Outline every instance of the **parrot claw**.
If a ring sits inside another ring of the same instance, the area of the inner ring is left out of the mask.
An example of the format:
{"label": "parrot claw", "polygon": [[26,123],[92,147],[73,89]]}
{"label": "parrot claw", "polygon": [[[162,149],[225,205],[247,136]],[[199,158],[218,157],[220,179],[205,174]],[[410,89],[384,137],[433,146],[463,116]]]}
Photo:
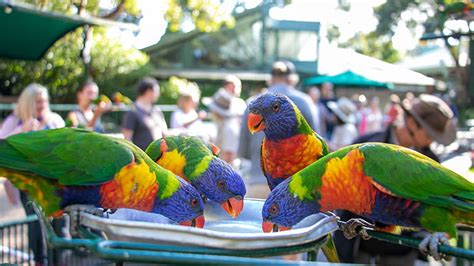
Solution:
{"label": "parrot claw", "polygon": [[89,205],[73,204],[75,205],[70,205],[64,208],[64,212],[68,214],[70,218],[70,230],[71,236],[78,236],[79,234],[80,212],[84,212],[92,214],[98,216],[103,217],[104,210],[98,208],[93,205]]}
{"label": "parrot claw", "polygon": [[437,261],[443,259],[447,261],[448,261],[452,258],[444,254],[439,253],[438,249],[438,245],[440,244],[444,244],[449,245],[449,240],[446,235],[445,233],[440,232],[436,232],[424,238],[420,243],[418,247],[420,252],[425,255],[430,255]]}
{"label": "parrot claw", "polygon": [[357,218],[353,218],[344,223],[345,222],[340,222],[340,229],[343,233],[343,234],[347,239],[351,239],[357,237],[359,234],[365,240],[367,240],[371,238],[368,234],[365,228],[368,227],[373,229],[374,225],[362,219]]}

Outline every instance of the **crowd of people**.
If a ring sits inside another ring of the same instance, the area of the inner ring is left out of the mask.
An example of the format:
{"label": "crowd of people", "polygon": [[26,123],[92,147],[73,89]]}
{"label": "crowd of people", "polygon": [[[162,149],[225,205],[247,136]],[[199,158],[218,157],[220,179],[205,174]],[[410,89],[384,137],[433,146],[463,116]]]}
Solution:
{"label": "crowd of people", "polygon": [[[417,97],[408,93],[403,101],[395,94],[391,95],[383,112],[378,97],[368,99],[365,95],[355,94],[350,97],[336,97],[332,83],[324,83],[319,88],[315,86],[307,88],[306,93],[295,88],[299,80],[293,64],[285,61],[274,62],[271,72],[271,77],[264,91],[284,94],[294,102],[310,126],[328,142],[331,151],[355,143],[374,141],[396,144],[415,149],[439,162],[437,157],[429,147],[434,142],[447,145],[455,140],[455,117],[449,106],[438,97],[424,94]],[[206,141],[211,141],[221,148],[221,158],[238,168],[240,162],[248,162],[249,166],[242,173],[247,184],[247,196],[254,198],[266,198],[269,192],[265,178],[260,167],[260,147],[264,134],[251,135],[245,122],[249,113],[245,106],[257,96],[251,97],[245,101],[241,99],[242,83],[236,76],[227,76],[212,97],[201,99],[200,90],[194,83],[180,89],[176,109],[171,115],[169,127],[162,112],[156,104],[160,94],[159,82],[152,78],[143,78],[137,86],[137,97],[130,110],[125,113],[121,125],[123,137],[144,150],[154,140],[167,135],[187,135],[199,137]],[[31,131],[58,128],[66,126],[62,117],[50,110],[48,90],[39,84],[31,84],[24,89],[19,98],[15,109],[3,122],[0,128],[0,138],[5,138],[14,134]],[[78,107],[66,116],[72,127],[78,127],[104,133],[104,128],[101,122],[102,115],[110,110],[110,104],[102,101],[96,102],[99,94],[99,88],[96,83],[89,81],[78,88],[76,94]],[[367,258],[375,256],[381,249],[376,247],[387,244],[366,242],[357,245],[352,241],[339,241],[340,255],[348,262],[368,262]],[[5,185],[10,201],[17,202],[18,194],[8,181]],[[204,120],[212,120],[218,134],[211,135]],[[43,258],[43,247],[34,247],[36,257],[40,262]],[[415,259],[411,252],[398,250],[394,257],[405,255]],[[208,112],[197,109],[200,101],[207,107]],[[21,194],[21,202],[26,203],[26,195]],[[351,217],[347,212],[340,215]],[[41,235],[32,237],[37,239]]]}

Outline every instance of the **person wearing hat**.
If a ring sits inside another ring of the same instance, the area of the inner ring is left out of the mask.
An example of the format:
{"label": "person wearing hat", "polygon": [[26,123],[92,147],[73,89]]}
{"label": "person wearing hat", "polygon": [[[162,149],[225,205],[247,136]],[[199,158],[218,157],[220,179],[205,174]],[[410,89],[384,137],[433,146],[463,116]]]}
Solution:
{"label": "person wearing hat", "polygon": [[[299,109],[301,113],[311,127],[318,132],[319,129],[317,121],[317,111],[315,106],[310,97],[306,94],[294,88],[299,79],[294,66],[291,62],[285,61],[278,61],[273,64],[271,72],[271,78],[268,82],[268,92],[274,92],[283,94],[290,98]],[[239,148],[239,157],[243,159],[247,160],[251,163],[249,172],[244,174],[247,187],[247,196],[257,198],[266,198],[269,193],[267,182],[260,165],[260,148],[263,138],[263,133],[251,135],[248,129],[247,123],[242,123],[240,131]],[[247,122],[248,113],[247,109],[242,120]],[[249,102],[259,96],[259,94],[247,100]]]}
{"label": "person wearing hat", "polygon": [[[362,136],[355,141],[355,143],[374,142],[381,142],[395,144],[414,149],[434,160],[439,162],[438,156],[430,149],[430,145],[434,142],[444,145],[448,145],[456,140],[456,121],[450,108],[443,100],[435,96],[426,94],[423,94],[417,97],[409,97],[399,104],[402,110],[398,118],[387,130]],[[359,237],[349,240],[345,239],[342,233],[336,232],[335,237],[336,246],[342,262],[351,263],[369,263],[373,262],[383,265],[414,265],[415,262],[419,255],[417,250],[406,247],[372,239],[365,241]],[[341,212],[337,215],[341,217],[341,220],[346,221],[357,216],[347,212]],[[403,232],[402,235],[411,236],[422,233],[407,232]]]}
{"label": "person wearing hat", "polygon": [[217,134],[215,144],[221,149],[220,156],[224,161],[233,164],[237,156],[238,148],[238,142],[240,133],[240,129],[242,121],[242,116],[246,108],[246,102],[239,98],[241,90],[241,82],[236,76],[228,76],[225,79],[222,87],[213,95],[212,100],[203,99],[203,104],[208,107],[213,119],[217,125]]}
{"label": "person wearing hat", "polygon": [[329,143],[330,150],[334,151],[339,149],[345,146],[352,144],[354,140],[358,135],[356,125],[355,127],[356,119],[355,114],[357,110],[356,106],[352,101],[345,97],[341,97],[337,102],[332,101],[328,102],[328,106],[335,115],[336,117],[336,125],[330,140]]}

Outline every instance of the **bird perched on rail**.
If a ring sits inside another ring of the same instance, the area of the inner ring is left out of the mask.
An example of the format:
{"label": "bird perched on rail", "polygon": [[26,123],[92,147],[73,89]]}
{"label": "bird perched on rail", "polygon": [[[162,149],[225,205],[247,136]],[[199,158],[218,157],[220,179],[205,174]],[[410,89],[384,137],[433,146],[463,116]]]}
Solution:
{"label": "bird perched on rail", "polygon": [[322,157],[328,154],[328,147],[324,139],[311,129],[299,110],[293,102],[287,97],[281,94],[275,93],[266,93],[257,98],[249,104],[248,127],[251,133],[262,131],[266,135],[261,146],[261,167],[271,191],[280,183],[287,178]]}
{"label": "bird perched on rail", "polygon": [[156,163],[169,170],[188,181],[202,193],[202,195],[211,200],[220,204],[225,211],[234,218],[238,216],[243,208],[243,199],[246,193],[245,185],[242,178],[229,164],[217,157],[219,151],[218,147],[213,144],[205,142],[196,137],[184,136],[169,136],[152,142],[146,150],[146,152]]}
{"label": "bird perched on rail", "polygon": [[199,227],[203,227],[204,223],[203,212],[203,202],[198,192],[193,187],[177,176],[153,162],[143,151],[128,141],[110,137],[81,129],[63,128],[17,134],[0,141],[0,176],[5,176],[18,188],[24,191],[43,208],[45,215],[59,216],[67,206],[79,204],[84,205],[91,205],[108,209],[123,208],[129,208],[163,215],[177,223]]}
{"label": "bird perched on rail", "polygon": [[[287,230],[307,216],[315,213],[340,209],[352,212],[376,223],[376,228],[383,231],[394,232],[401,228],[422,228],[434,233],[423,241],[420,250],[427,252],[429,247],[436,247],[439,242],[448,244],[448,238],[456,238],[457,234],[456,223],[474,226],[474,183],[449,170],[427,157],[415,151],[395,145],[378,143],[367,143],[348,146],[325,156],[277,186],[270,194],[264,205],[262,213],[264,221],[262,225],[265,232]],[[441,258],[436,249],[429,252],[437,258]]]}

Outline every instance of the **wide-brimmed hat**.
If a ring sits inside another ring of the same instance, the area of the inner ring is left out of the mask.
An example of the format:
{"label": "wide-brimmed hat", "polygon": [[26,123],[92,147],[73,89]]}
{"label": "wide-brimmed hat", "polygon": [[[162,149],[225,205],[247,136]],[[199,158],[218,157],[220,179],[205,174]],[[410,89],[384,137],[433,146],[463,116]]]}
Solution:
{"label": "wide-brimmed hat", "polygon": [[350,123],[354,124],[356,123],[356,119],[354,114],[357,110],[356,106],[355,105],[352,101],[345,97],[342,97],[337,100],[337,102],[332,101],[328,102],[328,106],[337,116],[339,118],[345,123]]}
{"label": "wide-brimmed hat", "polygon": [[233,75],[227,75],[224,80],[224,84],[230,83],[234,85],[235,87],[235,96],[239,97],[242,89],[242,85],[241,81],[237,76]]}
{"label": "wide-brimmed hat", "polygon": [[234,96],[232,94],[221,88],[213,95],[212,99],[210,98],[203,98],[202,103],[209,108],[210,111],[215,113],[223,117],[228,117],[232,116],[237,115],[237,114],[232,105],[233,100]]}
{"label": "wide-brimmed hat", "polygon": [[456,120],[450,107],[440,98],[432,95],[422,94],[421,95],[410,100],[408,99],[404,100],[401,105],[404,110],[415,119],[420,126],[424,129],[433,140],[443,145],[447,145],[453,142],[456,138]]}

